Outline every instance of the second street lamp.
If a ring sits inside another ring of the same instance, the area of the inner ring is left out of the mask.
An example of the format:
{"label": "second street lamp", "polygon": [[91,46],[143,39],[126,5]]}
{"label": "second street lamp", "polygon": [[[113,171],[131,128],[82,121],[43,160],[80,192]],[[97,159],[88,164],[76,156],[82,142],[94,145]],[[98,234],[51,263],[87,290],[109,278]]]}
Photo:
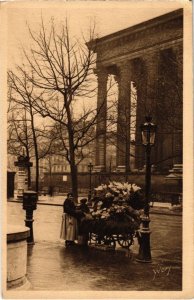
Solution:
{"label": "second street lamp", "polygon": [[91,199],[92,189],[92,183],[91,178],[92,180],[92,174],[93,166],[91,162],[88,164],[89,178],[89,190],[88,197],[88,201],[89,203]]}
{"label": "second street lamp", "polygon": [[149,225],[150,221],[149,214],[150,202],[151,180],[151,163],[150,159],[151,151],[151,147],[154,145],[155,141],[156,125],[155,125],[151,122],[153,118],[149,117],[145,117],[146,121],[143,125],[142,123],[141,127],[142,143],[145,147],[146,162],[145,181],[145,199],[144,214],[141,219],[142,221],[142,227],[139,232],[140,236],[139,237],[139,245],[140,243],[139,253],[136,259],[139,262],[144,262],[148,263],[152,261],[151,255],[150,240],[150,230]]}

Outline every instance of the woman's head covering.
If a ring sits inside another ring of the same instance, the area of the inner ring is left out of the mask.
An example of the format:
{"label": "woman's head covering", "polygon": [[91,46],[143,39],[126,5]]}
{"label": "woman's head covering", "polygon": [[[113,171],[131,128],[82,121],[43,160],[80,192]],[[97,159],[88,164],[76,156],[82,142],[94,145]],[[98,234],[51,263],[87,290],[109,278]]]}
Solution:
{"label": "woman's head covering", "polygon": [[80,201],[80,203],[85,204],[87,203],[87,198],[82,198]]}

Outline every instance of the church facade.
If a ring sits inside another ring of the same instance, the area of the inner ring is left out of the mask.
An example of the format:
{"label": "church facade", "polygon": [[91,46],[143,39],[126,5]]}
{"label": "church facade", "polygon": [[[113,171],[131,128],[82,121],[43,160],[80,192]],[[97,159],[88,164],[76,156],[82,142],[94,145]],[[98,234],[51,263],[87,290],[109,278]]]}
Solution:
{"label": "church facade", "polygon": [[[156,143],[152,152],[152,163],[159,170],[168,170],[175,165],[182,165],[182,134],[183,112],[183,10],[181,9],[169,13],[120,31],[89,42],[87,46],[95,52],[97,58],[95,71],[98,81],[98,97],[97,101],[98,111],[98,119],[96,131],[96,144],[95,171],[106,171],[107,141],[107,83],[109,75],[113,75],[118,86],[117,123],[116,152],[116,165],[117,171],[124,172],[130,172],[133,168],[140,169],[144,166],[144,150],[141,144],[141,137],[140,126],[144,121],[146,116],[151,115],[154,123],[157,124],[157,136]],[[132,98],[135,89],[136,97],[134,135],[135,137],[132,142],[131,133],[132,120],[134,113],[132,110]]]}

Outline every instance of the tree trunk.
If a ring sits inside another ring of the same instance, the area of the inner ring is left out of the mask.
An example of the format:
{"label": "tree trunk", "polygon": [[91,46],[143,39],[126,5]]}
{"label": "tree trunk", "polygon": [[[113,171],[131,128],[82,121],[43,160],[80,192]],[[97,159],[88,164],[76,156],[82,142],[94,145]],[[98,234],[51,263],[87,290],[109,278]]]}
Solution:
{"label": "tree trunk", "polygon": [[72,190],[73,196],[75,200],[76,204],[78,201],[78,181],[77,166],[75,164],[74,162],[74,164],[70,164],[71,172],[71,176]]}
{"label": "tree trunk", "polygon": [[75,160],[74,144],[73,141],[73,133],[70,125],[69,132],[69,146],[70,158],[70,162],[71,176],[72,192],[76,203],[78,200],[78,181],[77,166]]}
{"label": "tree trunk", "polygon": [[38,150],[36,134],[35,130],[34,121],[34,115],[33,115],[31,102],[29,102],[30,106],[31,123],[32,132],[33,136],[34,148],[35,154],[36,170],[35,188],[35,190],[38,194],[39,188],[39,159]]}
{"label": "tree trunk", "polygon": [[28,167],[28,188],[32,187],[31,186],[31,170],[29,165]]}
{"label": "tree trunk", "polygon": [[38,194],[39,188],[39,160],[37,154],[35,154],[36,158],[36,173],[35,186],[35,190]]}
{"label": "tree trunk", "polygon": [[[77,167],[75,159],[75,155],[74,140],[73,124],[72,123],[71,112],[69,106],[66,107],[66,108],[68,123],[68,130],[69,144],[70,162],[71,176],[72,192],[76,203],[78,200],[78,180]],[[65,102],[65,99],[64,100]]]}
{"label": "tree trunk", "polygon": [[49,187],[48,192],[51,197],[53,196],[53,187],[52,172],[52,166],[50,158],[49,161]]}
{"label": "tree trunk", "polygon": [[[31,170],[29,165],[27,169],[28,183],[28,190],[31,186]],[[26,147],[26,153],[28,160],[29,163],[30,161],[30,159],[28,147]]]}

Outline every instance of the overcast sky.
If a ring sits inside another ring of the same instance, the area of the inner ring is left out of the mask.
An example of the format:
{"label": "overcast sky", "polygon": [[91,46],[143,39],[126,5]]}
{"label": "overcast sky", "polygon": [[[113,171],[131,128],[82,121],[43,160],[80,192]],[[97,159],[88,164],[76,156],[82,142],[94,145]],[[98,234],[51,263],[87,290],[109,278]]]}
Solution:
{"label": "overcast sky", "polygon": [[[90,24],[95,21],[96,27],[96,32],[100,38],[101,37],[126,28],[177,9],[183,7],[183,2],[179,1],[146,1],[143,2],[137,1],[63,1],[59,2],[55,1],[27,1],[23,2],[17,1],[7,3],[7,44],[8,48],[7,55],[8,68],[14,69],[14,64],[21,64],[21,44],[26,48],[30,47],[30,42],[27,22],[33,31],[38,30],[42,14],[45,25],[53,16],[56,24],[64,21],[67,16],[67,18],[71,33],[70,36],[74,35],[78,38],[82,33],[86,34],[90,28]],[[84,99],[85,106],[94,105],[89,100]],[[78,105],[73,108],[79,112],[80,106],[80,102]]]}
{"label": "overcast sky", "polygon": [[96,31],[99,37],[115,32],[139,23],[182,7],[182,1],[172,2],[162,1],[156,1],[152,2],[148,1],[143,2],[135,1],[136,2],[128,1],[105,1],[76,1],[72,2],[40,1],[38,2],[34,1],[7,3],[8,28],[8,65],[11,67],[20,61],[19,54],[19,47],[21,42],[24,46],[29,44],[29,35],[26,24],[27,21],[32,29],[36,30],[40,21],[41,13],[46,23],[53,16],[57,22],[64,21],[65,17],[67,17],[70,23],[71,32],[77,36],[81,35],[81,32],[86,33],[92,21],[95,20],[96,24]]}

